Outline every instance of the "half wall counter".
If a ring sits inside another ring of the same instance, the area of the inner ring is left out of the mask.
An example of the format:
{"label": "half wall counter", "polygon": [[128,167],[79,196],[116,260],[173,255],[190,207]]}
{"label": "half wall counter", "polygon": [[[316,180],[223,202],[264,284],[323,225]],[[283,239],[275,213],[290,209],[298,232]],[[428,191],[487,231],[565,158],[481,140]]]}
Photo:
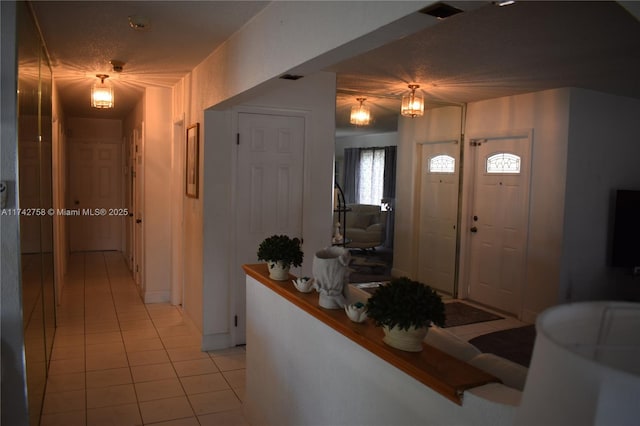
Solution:
{"label": "half wall counter", "polygon": [[515,407],[488,400],[466,391],[475,388],[497,385],[498,379],[425,343],[422,353],[403,352],[382,343],[383,331],[370,320],[360,323],[351,322],[343,310],[328,310],[318,306],[318,293],[302,293],[297,291],[291,281],[274,281],[269,278],[266,264],[243,265],[246,274],[247,320],[247,386],[244,410],[252,425],[487,425],[496,426],[513,424]]}

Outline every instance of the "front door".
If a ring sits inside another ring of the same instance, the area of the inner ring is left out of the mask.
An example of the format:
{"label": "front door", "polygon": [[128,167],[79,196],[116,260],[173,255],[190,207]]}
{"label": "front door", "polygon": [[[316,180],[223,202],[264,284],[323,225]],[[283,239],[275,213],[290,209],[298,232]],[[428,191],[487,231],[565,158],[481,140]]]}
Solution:
{"label": "front door", "polygon": [[121,140],[100,142],[75,140],[70,143],[69,179],[71,203],[70,207],[79,213],[69,217],[70,241],[70,251],[86,251],[121,250],[121,234],[123,218],[122,182],[121,161],[120,157],[121,149]]}
{"label": "front door", "polygon": [[529,136],[517,138],[489,138],[472,142],[475,159],[470,234],[471,243],[469,282],[469,295],[470,299],[518,316],[521,314],[523,281],[525,277],[526,247],[528,235],[530,169],[530,158],[531,142]]}
{"label": "front door", "polygon": [[457,217],[458,208],[459,156],[459,144],[451,142],[429,143],[421,145],[420,190],[420,197],[418,265],[418,273],[419,281],[429,285],[433,288],[454,295],[455,285]]}
{"label": "front door", "polygon": [[[256,251],[261,241],[274,234],[283,234],[293,237],[302,237],[303,156],[305,121],[303,117],[244,113],[240,113],[238,124],[239,133],[237,179],[237,219],[236,223],[237,247],[236,257],[238,265],[248,263],[257,263]],[[235,297],[237,317],[234,341],[237,345],[245,342],[246,320],[246,303],[245,276],[238,267],[236,276]]]}

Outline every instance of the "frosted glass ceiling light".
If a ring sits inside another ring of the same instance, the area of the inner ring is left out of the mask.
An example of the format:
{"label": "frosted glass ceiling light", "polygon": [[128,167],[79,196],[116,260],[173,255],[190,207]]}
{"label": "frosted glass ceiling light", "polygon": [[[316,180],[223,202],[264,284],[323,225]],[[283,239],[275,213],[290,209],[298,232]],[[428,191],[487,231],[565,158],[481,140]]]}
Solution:
{"label": "frosted glass ceiling light", "polygon": [[114,96],[113,87],[109,84],[105,83],[105,81],[109,76],[105,74],[97,74],[96,76],[102,81],[99,83],[97,83],[92,86],[91,97],[91,103],[92,107],[102,109],[114,108]]}
{"label": "frosted glass ceiling light", "polygon": [[412,91],[402,97],[402,101],[401,112],[402,116],[411,117],[421,117],[424,113],[424,98],[420,93],[416,93],[416,91],[420,86],[416,84],[411,84],[407,86]]}
{"label": "frosted glass ceiling light", "polygon": [[359,97],[361,98],[356,98],[359,103],[359,105],[351,107],[350,123],[359,126],[365,126],[370,124],[371,116],[369,107],[363,105],[366,98]]}

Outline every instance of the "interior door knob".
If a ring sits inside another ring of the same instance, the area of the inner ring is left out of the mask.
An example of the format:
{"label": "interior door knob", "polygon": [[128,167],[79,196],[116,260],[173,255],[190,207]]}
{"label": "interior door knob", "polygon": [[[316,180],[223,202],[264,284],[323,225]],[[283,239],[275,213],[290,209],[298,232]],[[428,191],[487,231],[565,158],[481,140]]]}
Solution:
{"label": "interior door knob", "polygon": [[478,230],[479,229],[475,226],[474,226],[470,228],[470,230],[472,233],[476,233]]}

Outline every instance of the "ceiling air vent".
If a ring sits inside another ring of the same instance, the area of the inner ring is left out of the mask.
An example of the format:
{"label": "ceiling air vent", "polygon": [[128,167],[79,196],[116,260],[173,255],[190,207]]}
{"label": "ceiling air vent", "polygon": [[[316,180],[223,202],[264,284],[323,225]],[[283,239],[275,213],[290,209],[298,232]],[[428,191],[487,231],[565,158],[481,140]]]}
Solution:
{"label": "ceiling air vent", "polygon": [[303,76],[302,75],[288,74],[284,74],[279,77],[280,79],[291,80],[297,80],[303,78]]}
{"label": "ceiling air vent", "polygon": [[429,6],[419,11],[419,13],[426,14],[435,17],[439,19],[444,19],[464,11],[452,6],[445,3],[440,2]]}

